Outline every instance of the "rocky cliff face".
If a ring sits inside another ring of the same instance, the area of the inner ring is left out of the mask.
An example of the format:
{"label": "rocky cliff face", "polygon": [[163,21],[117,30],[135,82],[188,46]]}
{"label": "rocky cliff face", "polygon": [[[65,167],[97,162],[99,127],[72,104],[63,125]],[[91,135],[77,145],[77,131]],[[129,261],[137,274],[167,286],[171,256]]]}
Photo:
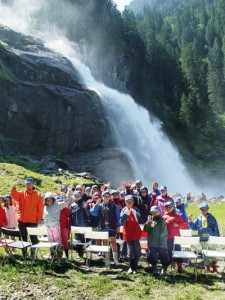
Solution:
{"label": "rocky cliff face", "polygon": [[[84,88],[79,82],[79,77],[76,71],[67,59],[43,46],[42,42],[15,32],[0,25],[0,103],[1,107],[0,114],[0,155],[9,155],[27,154],[39,157],[47,155],[60,156],[64,155],[67,164],[78,172],[86,171],[90,172],[104,180],[114,180],[115,173],[110,175],[108,169],[112,166],[118,165],[117,172],[123,176],[125,169],[127,174],[131,173],[127,159],[118,151],[112,148],[110,131],[100,99],[97,94]],[[118,177],[117,180],[123,179]]]}
{"label": "rocky cliff face", "polygon": [[14,32],[3,27],[0,27],[1,45],[0,52],[2,71],[4,68],[5,78],[2,76],[0,91],[1,114],[0,123],[1,125],[0,132],[3,137],[2,140],[1,150],[3,154],[10,153],[26,152],[35,155],[71,153],[77,151],[84,151],[104,146],[106,133],[108,130],[108,125],[104,116],[104,112],[99,98],[96,94],[83,88],[79,81],[78,75],[69,61],[60,55],[45,48],[41,42]]}

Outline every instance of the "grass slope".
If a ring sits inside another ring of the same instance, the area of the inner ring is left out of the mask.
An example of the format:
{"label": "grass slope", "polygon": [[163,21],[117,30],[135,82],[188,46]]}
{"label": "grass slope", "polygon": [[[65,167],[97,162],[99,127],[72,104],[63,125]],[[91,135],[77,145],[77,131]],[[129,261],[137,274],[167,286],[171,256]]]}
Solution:
{"label": "grass slope", "polygon": [[[82,177],[77,177],[70,173],[58,174],[60,173],[49,175],[43,175],[38,172],[38,166],[35,164],[28,164],[24,167],[25,166],[19,166],[15,164],[5,163],[0,163],[0,183],[1,181],[0,192],[1,194],[6,195],[10,193],[12,185],[16,180],[20,179],[23,181],[27,177],[33,177],[35,181],[35,188],[42,193],[45,193],[49,191],[59,191],[60,185],[63,184],[69,185],[70,187],[74,187],[78,184],[84,184],[86,185],[94,183],[89,180],[81,178]],[[22,189],[24,188],[24,184],[21,188]]]}

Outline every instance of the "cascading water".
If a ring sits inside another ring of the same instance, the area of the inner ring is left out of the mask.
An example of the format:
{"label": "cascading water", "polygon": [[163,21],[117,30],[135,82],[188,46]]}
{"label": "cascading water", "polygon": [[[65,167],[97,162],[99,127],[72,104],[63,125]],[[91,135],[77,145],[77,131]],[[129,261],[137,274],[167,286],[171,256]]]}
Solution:
{"label": "cascading water", "polygon": [[141,106],[136,104],[134,100],[127,94],[123,94],[106,86],[100,82],[96,82],[88,68],[77,59],[77,55],[72,43],[65,38],[55,33],[54,38],[52,32],[46,29],[43,33],[43,27],[41,31],[30,25],[34,23],[40,9],[47,4],[43,1],[29,0],[18,0],[11,3],[9,7],[0,2],[0,23],[18,31],[28,34],[35,34],[35,37],[42,38],[46,46],[51,48],[61,53],[71,60],[74,66],[80,74],[82,82],[90,89],[96,91],[99,95],[105,108],[105,110],[115,138],[117,148],[128,156],[134,171],[135,179],[141,179],[148,187],[152,180],[156,180],[161,184],[168,186],[170,191],[174,191],[178,190],[182,192],[191,189],[192,191],[196,190],[195,185],[190,177],[181,160],[178,152],[173,146],[161,129],[160,122],[154,118],[150,116],[147,110]]}

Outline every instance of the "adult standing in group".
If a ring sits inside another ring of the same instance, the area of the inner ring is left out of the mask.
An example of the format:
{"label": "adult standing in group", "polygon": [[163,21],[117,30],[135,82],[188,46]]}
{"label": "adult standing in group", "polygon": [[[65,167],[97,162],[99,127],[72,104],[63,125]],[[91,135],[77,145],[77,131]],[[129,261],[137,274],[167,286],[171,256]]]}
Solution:
{"label": "adult standing in group", "polygon": [[148,217],[150,213],[150,200],[151,202],[149,195],[148,196],[148,191],[147,187],[142,187],[140,190],[140,195],[135,197],[134,198],[134,207],[138,208],[139,212],[140,212],[140,216],[139,223],[141,224],[145,224],[147,221]]}
{"label": "adult standing in group", "polygon": [[[26,187],[27,188],[21,191],[17,191],[16,187],[22,184],[21,180],[17,180],[13,185],[11,192],[11,195],[14,200],[19,203],[18,216],[19,214],[18,222],[18,226],[23,240],[27,242],[27,227],[38,227],[38,222],[43,218],[44,206],[43,199],[40,193],[34,189],[34,182],[33,178],[26,178],[25,183]],[[31,236],[32,243],[38,243],[37,236]],[[23,255],[27,255],[25,251],[23,251]]]}

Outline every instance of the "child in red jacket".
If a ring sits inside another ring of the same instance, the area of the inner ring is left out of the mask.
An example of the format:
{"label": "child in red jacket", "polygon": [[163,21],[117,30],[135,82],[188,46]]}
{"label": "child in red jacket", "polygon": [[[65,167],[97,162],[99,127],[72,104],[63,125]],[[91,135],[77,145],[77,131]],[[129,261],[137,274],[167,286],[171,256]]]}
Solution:
{"label": "child in red jacket", "polygon": [[[70,232],[69,228],[70,220],[70,208],[68,207],[64,207],[60,212],[60,223],[61,237],[63,249],[65,253],[67,260],[68,258],[68,251],[69,247],[68,242]],[[63,202],[64,199],[63,196],[59,195],[56,200],[58,202]]]}
{"label": "child in red jacket", "polygon": [[138,261],[141,255],[141,249],[139,239],[140,241],[141,235],[141,229],[138,220],[140,218],[140,214],[136,208],[135,209],[133,208],[134,200],[134,196],[132,195],[128,195],[125,197],[125,201],[126,205],[122,210],[120,215],[121,219],[121,223],[123,226],[123,237],[126,242],[127,242],[128,250],[128,254],[130,261],[130,267],[128,271],[131,275],[131,273],[136,274]]}
{"label": "child in red jacket", "polygon": [[[175,206],[173,202],[169,201],[165,203],[165,209],[166,211],[164,216],[163,214],[163,218],[167,226],[168,234],[167,241],[168,253],[170,262],[172,263],[172,255],[174,239],[175,236],[180,236],[180,230],[178,229],[186,229],[188,225],[189,224],[184,222],[181,216],[176,213]],[[183,271],[182,263],[182,259],[178,258],[177,257],[176,261],[178,268],[178,272],[182,273]],[[175,250],[177,251],[181,251],[181,249],[180,245],[175,245]],[[174,268],[174,265],[172,265],[172,268]]]}
{"label": "child in red jacket", "polygon": [[5,211],[3,207],[1,205],[4,199],[4,198],[1,194],[0,196],[0,238],[1,236],[1,227],[7,226],[8,224]]}

